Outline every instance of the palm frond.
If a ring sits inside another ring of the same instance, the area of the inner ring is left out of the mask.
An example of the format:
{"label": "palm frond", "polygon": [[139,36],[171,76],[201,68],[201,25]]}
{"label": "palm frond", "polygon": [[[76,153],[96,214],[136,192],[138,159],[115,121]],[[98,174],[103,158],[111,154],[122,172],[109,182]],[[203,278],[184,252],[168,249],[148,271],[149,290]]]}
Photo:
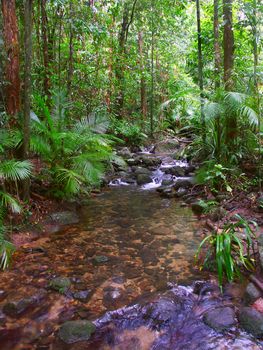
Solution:
{"label": "palm frond", "polygon": [[31,175],[32,166],[31,162],[27,161],[5,160],[0,165],[0,179],[15,181],[22,180],[27,178]]}

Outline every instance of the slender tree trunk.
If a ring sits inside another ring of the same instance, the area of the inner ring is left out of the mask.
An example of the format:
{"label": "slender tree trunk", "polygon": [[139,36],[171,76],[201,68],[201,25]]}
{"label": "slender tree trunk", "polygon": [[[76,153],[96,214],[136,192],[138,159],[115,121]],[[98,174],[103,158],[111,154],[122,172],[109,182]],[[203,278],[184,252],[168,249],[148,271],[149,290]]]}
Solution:
{"label": "slender tree trunk", "polygon": [[214,72],[215,70],[215,87],[216,89],[220,87],[220,83],[221,63],[221,53],[219,35],[219,0],[214,0],[214,57],[215,67]]}
{"label": "slender tree trunk", "polygon": [[[233,27],[232,4],[233,0],[223,0],[224,29],[224,78],[225,90],[229,91],[233,90],[234,84],[233,78],[234,56],[234,38]],[[226,118],[226,143],[230,151],[233,152],[235,149],[235,142],[237,135],[237,116],[232,113],[229,113]]]}
{"label": "slender tree trunk", "polygon": [[147,104],[146,87],[146,83],[144,73],[145,68],[144,64],[143,49],[143,34],[141,30],[138,34],[138,44],[140,60],[141,81],[140,84],[141,104],[141,110],[144,122],[146,120],[147,116]]}
{"label": "slender tree trunk", "polygon": [[[5,70],[5,78],[6,82],[5,93],[5,106],[7,114],[11,116],[15,116],[20,110],[20,88],[19,65],[19,50],[18,31],[16,11],[15,0],[2,0],[1,3],[2,7],[3,21],[3,33],[5,48],[7,55],[6,65]],[[17,123],[14,118],[11,118],[10,125]]]}
{"label": "slender tree trunk", "polygon": [[118,91],[116,99],[116,107],[119,118],[122,118],[123,114],[124,94],[124,70],[125,50],[125,46],[126,40],[125,42],[126,30],[129,19],[129,12],[128,3],[126,2],[125,1],[124,6],[123,15],[121,29],[119,33],[119,50],[117,58],[116,71],[116,76],[118,83]]}
{"label": "slender tree trunk", "polygon": [[71,98],[71,88],[73,75],[74,67],[73,63],[74,47],[73,41],[74,37],[74,33],[72,24],[73,16],[74,16],[73,9],[73,1],[70,1],[70,7],[69,11],[70,19],[70,29],[69,48],[69,57],[68,74],[67,91],[67,95],[70,100]]}
{"label": "slender tree trunk", "polygon": [[150,131],[151,137],[153,137],[154,127],[154,2],[155,1],[151,0],[151,93],[150,112]]}
{"label": "slender tree trunk", "polygon": [[[25,55],[24,78],[24,115],[23,138],[23,159],[29,159],[30,130],[30,117],[31,95],[31,76],[32,54],[32,13],[33,11],[32,6],[33,0],[25,0],[25,13],[24,17],[25,29],[24,39]],[[24,199],[28,199],[29,197],[30,182],[29,179],[24,181],[23,191]]]}
{"label": "slender tree trunk", "polygon": [[41,0],[41,23],[42,43],[43,56],[44,72],[44,79],[43,83],[44,87],[44,92],[45,94],[49,99],[50,95],[50,76],[49,65],[50,63],[48,37],[48,20],[46,10],[46,1],[48,0]]}
{"label": "slender tree trunk", "polygon": [[126,44],[129,32],[129,29],[133,21],[134,17],[136,4],[138,0],[133,0],[133,3],[130,15],[129,4],[127,0],[124,1],[123,15],[121,27],[119,34],[119,51],[116,64],[116,73],[115,73],[118,83],[119,87],[118,88],[118,92],[116,100],[116,107],[119,118],[123,117],[124,93],[124,89],[125,85],[124,76],[126,50]]}
{"label": "slender tree trunk", "polygon": [[201,132],[203,141],[205,144],[206,138],[205,122],[204,109],[204,94],[203,73],[203,63],[202,42],[201,24],[200,9],[200,1],[196,0],[196,8],[197,28],[198,48],[198,77],[200,93],[200,101],[201,121]]}
{"label": "slender tree trunk", "polygon": [[[221,53],[219,37],[219,0],[214,0],[214,61],[215,69],[214,67],[215,79],[215,88],[216,90],[220,88],[221,72]],[[220,159],[221,149],[221,130],[222,132],[221,123],[221,119],[219,114],[216,119],[216,132],[217,136],[216,145],[216,153],[218,161]]]}
{"label": "slender tree trunk", "polygon": [[233,0],[223,0],[223,5],[224,27],[224,78],[225,88],[228,92],[229,91],[233,89],[233,78],[234,56],[234,40],[233,25],[232,4]]}

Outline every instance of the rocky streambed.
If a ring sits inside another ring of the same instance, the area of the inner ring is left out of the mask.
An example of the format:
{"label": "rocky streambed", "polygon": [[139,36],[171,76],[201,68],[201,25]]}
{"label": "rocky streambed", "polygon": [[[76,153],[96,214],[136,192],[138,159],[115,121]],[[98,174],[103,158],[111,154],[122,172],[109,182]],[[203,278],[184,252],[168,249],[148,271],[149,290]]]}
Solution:
{"label": "rocky streambed", "polygon": [[[186,204],[187,200],[194,200],[193,176],[194,166],[184,161],[178,161],[169,154],[132,153],[128,150],[125,158],[129,164],[115,164],[115,171],[108,179],[110,186],[101,193],[85,201],[71,217],[62,212],[53,215],[52,220],[60,225],[46,235],[22,246],[17,252],[11,270],[1,273],[0,290],[0,349],[79,349],[136,349],[140,350],[183,349],[262,349],[261,292],[253,285],[244,286],[232,284],[226,287],[223,296],[213,282],[214,277],[198,270],[194,263],[194,255],[200,241],[200,223]],[[147,181],[142,181],[141,173],[147,175]],[[244,292],[248,301],[243,304]],[[63,220],[71,224],[63,227]],[[255,337],[242,330],[251,331]],[[175,199],[183,193],[182,199]]]}

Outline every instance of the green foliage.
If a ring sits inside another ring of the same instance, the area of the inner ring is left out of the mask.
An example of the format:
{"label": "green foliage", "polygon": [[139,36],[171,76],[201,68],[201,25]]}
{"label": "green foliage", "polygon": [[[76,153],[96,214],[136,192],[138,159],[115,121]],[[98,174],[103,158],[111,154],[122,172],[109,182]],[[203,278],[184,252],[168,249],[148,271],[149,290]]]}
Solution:
{"label": "green foliage", "polygon": [[147,135],[146,134],[142,132],[141,128],[138,124],[126,121],[127,120],[121,120],[115,119],[112,124],[112,130],[115,135],[119,138],[123,140],[129,145],[140,145],[147,139]]}
{"label": "green foliage", "polygon": [[217,164],[213,162],[209,161],[205,163],[205,165],[197,172],[196,176],[197,182],[201,184],[205,184],[210,187],[211,191],[216,192],[220,191],[225,190],[231,193],[232,191],[227,175],[233,170],[222,166],[222,164]]}
{"label": "green foliage", "polygon": [[59,98],[55,95],[54,102],[54,107],[51,114],[43,99],[39,97],[35,98],[39,117],[32,113],[32,126],[31,149],[41,156],[48,168],[53,191],[55,195],[61,196],[65,195],[69,196],[74,195],[91,187],[99,184],[107,164],[112,159],[112,150],[111,146],[113,142],[111,136],[104,134],[108,126],[108,120],[93,113],[86,118],[82,118],[71,126],[67,125],[66,113],[67,103],[63,94],[59,94]]}
{"label": "green foliage", "polygon": [[10,156],[12,150],[20,141],[19,134],[15,131],[10,132],[3,128],[0,133],[0,139],[1,143],[0,152],[0,268],[3,269],[7,268],[10,264],[12,255],[15,249],[12,243],[9,242],[6,238],[8,230],[4,224],[7,213],[20,213],[22,208],[22,207],[19,201],[13,193],[13,188],[17,189],[17,184],[19,181],[27,179],[31,175],[32,165],[29,161],[20,161],[13,159],[6,159],[6,155]]}
{"label": "green foliage", "polygon": [[[254,237],[254,233],[249,224],[256,226],[255,222],[248,222],[240,216],[236,215],[238,221],[235,223],[229,222],[225,224],[222,232],[212,232],[212,234],[206,237],[200,244],[196,254],[196,260],[200,259],[201,250],[206,246],[206,253],[201,263],[201,269],[205,266],[211,265],[211,259],[216,268],[218,276],[218,280],[221,290],[222,288],[224,276],[231,283],[235,277],[241,277],[241,267],[250,271],[254,269],[254,261],[250,253],[251,247],[254,251],[253,239]],[[240,228],[242,228],[242,232],[240,232]]]}

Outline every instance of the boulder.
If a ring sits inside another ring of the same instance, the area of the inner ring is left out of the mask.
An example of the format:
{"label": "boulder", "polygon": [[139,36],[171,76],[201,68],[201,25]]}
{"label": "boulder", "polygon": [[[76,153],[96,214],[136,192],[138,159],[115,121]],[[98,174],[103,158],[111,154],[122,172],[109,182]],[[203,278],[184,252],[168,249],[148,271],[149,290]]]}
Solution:
{"label": "boulder", "polygon": [[69,278],[65,277],[56,277],[50,281],[49,287],[52,289],[61,293],[65,293],[70,287],[71,283]]}
{"label": "boulder", "polygon": [[134,169],[134,173],[136,176],[142,174],[150,175],[151,173],[151,171],[144,167],[138,167]]}
{"label": "boulder", "polygon": [[132,154],[133,155],[131,151],[130,151],[128,147],[123,147],[123,148],[117,151],[117,154],[122,157],[128,159],[132,158]]}
{"label": "boulder", "polygon": [[179,177],[184,177],[185,175],[185,168],[183,167],[177,166],[176,166],[169,168],[165,169],[165,173],[173,175]]}
{"label": "boulder", "polygon": [[227,330],[236,324],[235,315],[233,308],[229,307],[218,307],[218,308],[211,310],[210,310],[204,314],[204,318],[203,319],[206,324],[210,327],[217,331],[222,332]]}
{"label": "boulder", "polygon": [[193,186],[195,182],[193,177],[186,177],[184,178],[180,178],[176,179],[174,186],[175,189],[179,189],[180,187],[187,188],[191,187]]}
{"label": "boulder", "polygon": [[249,304],[252,303],[262,296],[262,294],[260,290],[252,283],[251,282],[247,285],[246,290],[244,296],[245,301]]}
{"label": "boulder", "polygon": [[76,320],[74,321],[68,321],[66,322],[60,327],[59,332],[59,336],[61,340],[68,344],[77,343],[75,342],[83,341],[87,341],[95,331],[96,329],[95,325],[91,322],[86,320]]}
{"label": "boulder", "polygon": [[163,179],[161,183],[162,186],[172,186],[174,182],[172,179]]}
{"label": "boulder", "polygon": [[239,315],[239,319],[241,327],[246,331],[250,333],[256,337],[257,338],[262,338],[263,336],[263,314],[251,307],[245,307],[243,308],[242,308]]}
{"label": "boulder", "polygon": [[143,185],[149,183],[153,182],[152,181],[152,179],[149,175],[145,174],[138,174],[136,178],[137,178],[137,184],[139,185]]}

